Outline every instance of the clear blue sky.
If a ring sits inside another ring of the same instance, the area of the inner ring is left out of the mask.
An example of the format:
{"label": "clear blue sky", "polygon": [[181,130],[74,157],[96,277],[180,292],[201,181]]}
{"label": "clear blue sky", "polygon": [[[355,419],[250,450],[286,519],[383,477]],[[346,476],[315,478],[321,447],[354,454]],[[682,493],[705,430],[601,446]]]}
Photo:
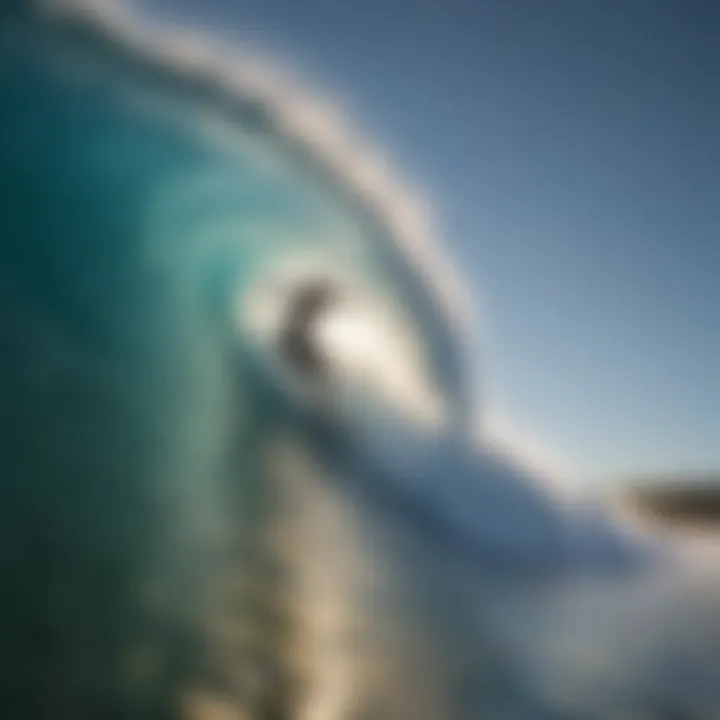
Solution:
{"label": "clear blue sky", "polygon": [[720,470],[720,5],[690,0],[364,0],[152,0],[152,6],[263,42],[298,64],[311,80],[342,97],[357,122],[388,151],[402,172],[431,196],[441,230],[482,303],[486,350],[484,370],[489,401],[577,469],[579,477],[611,477],[647,471]]}

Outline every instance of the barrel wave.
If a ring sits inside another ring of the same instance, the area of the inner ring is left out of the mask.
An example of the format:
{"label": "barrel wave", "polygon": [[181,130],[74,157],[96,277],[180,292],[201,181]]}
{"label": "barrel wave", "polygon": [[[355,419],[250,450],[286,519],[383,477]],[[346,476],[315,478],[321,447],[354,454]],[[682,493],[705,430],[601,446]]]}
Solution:
{"label": "barrel wave", "polygon": [[475,379],[478,360],[462,287],[416,201],[336,113],[278,71],[208,37],[160,23],[125,5],[94,2],[16,2],[0,4],[0,553],[3,561],[1,713],[7,718],[256,718],[301,720],[527,718],[715,717],[718,713],[717,583],[682,553],[599,507],[582,506],[556,494],[552,478],[484,435]]}

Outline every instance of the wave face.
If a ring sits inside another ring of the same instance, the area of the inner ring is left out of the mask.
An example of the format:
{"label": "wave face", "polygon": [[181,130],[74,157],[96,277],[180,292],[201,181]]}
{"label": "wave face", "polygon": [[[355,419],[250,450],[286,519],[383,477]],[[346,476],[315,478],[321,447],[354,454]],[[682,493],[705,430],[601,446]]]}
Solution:
{"label": "wave face", "polygon": [[[3,4],[0,37],[0,334],[3,350],[0,372],[0,521],[7,593],[3,592],[3,713],[9,717],[204,717],[230,706],[253,717],[341,717],[383,701],[393,717],[420,717],[417,703],[391,692],[393,677],[407,687],[414,672],[430,677],[426,650],[411,663],[410,631],[388,608],[374,621],[371,600],[358,598],[358,577],[371,595],[379,590],[366,536],[373,528],[362,505],[337,482],[326,492],[327,471],[297,420],[298,408],[327,404],[326,392],[292,369],[277,348],[288,305],[306,285],[329,283],[340,289],[345,309],[323,331],[334,349],[331,361],[358,379],[332,390],[339,412],[357,406],[377,388],[367,369],[382,368],[383,387],[411,416],[430,395],[443,409],[443,421],[465,427],[475,413],[466,378],[462,312],[442,256],[433,253],[418,205],[390,177],[383,163],[306,93],[216,43],[161,28],[117,5],[95,3]],[[374,351],[359,367],[346,330],[385,327],[367,346]],[[383,322],[354,324],[367,307]],[[379,658],[386,657],[386,679],[379,677]],[[441,710],[430,691],[426,707]],[[404,596],[392,590],[396,609]]]}

